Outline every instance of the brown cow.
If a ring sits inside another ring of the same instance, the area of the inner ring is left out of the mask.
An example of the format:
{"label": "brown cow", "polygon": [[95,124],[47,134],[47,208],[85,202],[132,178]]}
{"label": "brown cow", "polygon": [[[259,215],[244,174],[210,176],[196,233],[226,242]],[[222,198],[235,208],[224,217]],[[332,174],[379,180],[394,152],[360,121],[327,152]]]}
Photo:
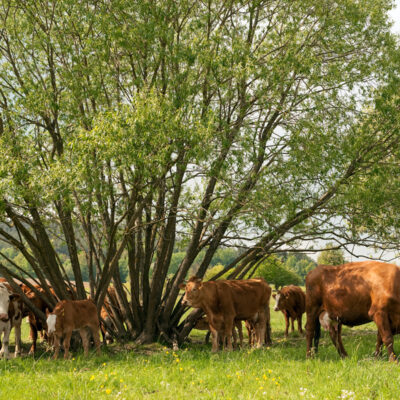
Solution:
{"label": "brown cow", "polygon": [[397,265],[373,261],[363,261],[361,262],[354,262],[338,266],[330,266],[320,265],[306,276],[306,304],[307,322],[306,326],[307,346],[307,356],[310,356],[313,339],[316,352],[318,348],[321,324],[328,329],[332,340],[341,357],[348,356],[341,341],[341,325],[355,326],[374,321],[378,329],[378,337],[377,350],[381,339],[388,350],[389,360],[394,361],[395,357],[393,349],[393,335],[400,332],[400,269]]}
{"label": "brown cow", "polygon": [[91,330],[96,348],[97,354],[100,354],[99,322],[97,310],[95,303],[90,300],[65,300],[58,302],[52,313],[46,312],[47,318],[48,333],[54,335],[55,352],[53,358],[57,359],[59,351],[61,338],[64,336],[63,344],[65,353],[63,358],[68,359],[71,335],[74,330],[79,330],[83,345],[85,357],[88,355],[89,341],[86,328],[87,327]]}
{"label": "brown cow", "polygon": [[293,285],[289,285],[284,287],[275,294],[273,294],[273,297],[276,301],[274,311],[280,311],[284,314],[285,320],[285,337],[288,337],[289,325],[291,320],[291,331],[294,332],[294,321],[297,320],[298,328],[299,332],[303,334],[302,323],[302,315],[305,311],[305,302],[306,298],[305,294],[301,288],[297,286]]}
{"label": "brown cow", "polygon": [[212,335],[212,352],[218,351],[218,335],[222,336],[222,342],[225,348],[225,339],[227,349],[232,351],[232,346],[231,337],[235,319],[240,320],[253,320],[256,325],[258,343],[258,347],[263,346],[267,322],[269,325],[269,302],[271,293],[271,289],[267,283],[262,279],[236,280],[225,280],[202,282],[200,278],[192,277],[187,284],[181,284],[180,288],[185,290],[185,294],[182,302],[196,308],[201,308],[207,315]]}
{"label": "brown cow", "polygon": [[[28,354],[33,354],[36,352],[37,344],[38,333],[40,333],[42,338],[48,340],[47,334],[45,330],[45,322],[36,316],[31,310],[27,309],[27,313],[23,315],[25,316],[27,314],[28,318],[28,322],[30,327],[30,336],[32,344]],[[45,314],[48,306],[41,297],[27,286],[21,284],[21,287],[25,294],[32,303],[40,310]],[[35,287],[40,293],[45,293],[44,289],[38,285],[35,285]],[[55,296],[54,290],[50,288],[51,292]]]}

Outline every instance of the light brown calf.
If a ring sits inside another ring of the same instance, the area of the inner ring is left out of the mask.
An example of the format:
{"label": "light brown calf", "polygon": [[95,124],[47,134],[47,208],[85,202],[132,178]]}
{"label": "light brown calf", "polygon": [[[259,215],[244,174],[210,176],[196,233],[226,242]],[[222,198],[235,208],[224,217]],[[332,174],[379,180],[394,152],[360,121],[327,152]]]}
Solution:
{"label": "light brown calf", "polygon": [[187,283],[179,286],[186,291],[182,301],[183,304],[202,309],[207,316],[212,336],[212,352],[218,351],[218,347],[219,335],[222,339],[222,342],[225,348],[232,351],[232,345],[231,338],[235,320],[253,320],[257,333],[257,346],[260,347],[264,344],[265,339],[266,327],[270,320],[269,309],[269,302],[271,293],[271,289],[267,283],[262,279],[208,281],[203,283],[201,279],[192,276]]}
{"label": "light brown calf", "polygon": [[73,331],[78,329],[82,340],[85,356],[88,356],[89,340],[88,333],[86,328],[90,329],[95,343],[97,354],[100,354],[99,320],[96,306],[92,300],[63,300],[56,305],[52,313],[46,312],[47,318],[48,333],[54,335],[54,340],[55,352],[53,358],[57,359],[59,351],[61,338],[64,336],[63,344],[65,353],[63,358],[67,359],[69,355],[70,340]]}

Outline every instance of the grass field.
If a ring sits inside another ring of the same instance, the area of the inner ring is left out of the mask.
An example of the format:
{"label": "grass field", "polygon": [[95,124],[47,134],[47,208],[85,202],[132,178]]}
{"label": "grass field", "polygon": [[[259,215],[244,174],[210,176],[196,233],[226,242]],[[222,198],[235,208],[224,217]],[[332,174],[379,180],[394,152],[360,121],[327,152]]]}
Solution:
{"label": "grass field", "polygon": [[[46,353],[43,345],[35,358],[27,356],[18,359],[0,360],[0,399],[38,399],[42,400],[63,399],[207,399],[400,399],[400,366],[387,361],[386,352],[381,360],[375,360],[372,355],[375,347],[375,326],[371,324],[355,329],[344,329],[343,341],[350,357],[344,361],[339,358],[327,334],[322,337],[319,355],[313,360],[305,360],[305,340],[297,334],[291,335],[287,341],[283,337],[284,320],[281,313],[272,312],[273,346],[259,350],[251,350],[246,346],[241,350],[211,354],[210,347],[203,344],[204,332],[193,332],[191,343],[181,350],[175,352],[158,344],[140,347],[130,344],[109,346],[99,358],[92,353],[88,359],[83,358],[82,353],[74,354],[71,360],[49,360],[50,353]],[[24,352],[29,350],[27,326],[24,322]],[[399,352],[399,344],[394,348]]]}

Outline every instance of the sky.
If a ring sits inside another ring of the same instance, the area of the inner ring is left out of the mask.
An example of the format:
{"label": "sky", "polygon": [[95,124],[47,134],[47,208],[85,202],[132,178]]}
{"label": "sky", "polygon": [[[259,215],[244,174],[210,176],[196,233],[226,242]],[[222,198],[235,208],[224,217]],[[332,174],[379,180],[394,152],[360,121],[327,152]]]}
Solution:
{"label": "sky", "polygon": [[397,7],[390,12],[390,16],[394,23],[394,25],[392,29],[394,33],[400,34],[400,0],[395,0],[395,6]]}

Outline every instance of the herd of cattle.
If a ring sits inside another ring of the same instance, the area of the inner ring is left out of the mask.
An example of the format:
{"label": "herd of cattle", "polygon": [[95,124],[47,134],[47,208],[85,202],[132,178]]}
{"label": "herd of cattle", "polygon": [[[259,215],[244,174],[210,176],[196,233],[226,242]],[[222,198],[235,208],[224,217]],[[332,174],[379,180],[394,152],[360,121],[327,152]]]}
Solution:
{"label": "herd of cattle", "polygon": [[[396,360],[393,345],[393,335],[400,332],[400,266],[374,261],[364,261],[335,266],[320,265],[309,273],[306,278],[306,293],[299,287],[291,285],[283,288],[273,295],[276,302],[274,310],[282,312],[285,318],[285,336],[288,337],[289,325],[294,332],[294,321],[297,321],[299,333],[302,333],[302,314],[306,311],[307,319],[306,328],[307,358],[317,351],[322,327],[327,330],[340,356],[347,356],[341,337],[342,325],[355,326],[374,321],[378,329],[375,355],[381,354],[383,343],[387,347],[390,362]],[[191,277],[187,283],[180,286],[185,292],[182,304],[201,309],[205,315],[195,324],[195,328],[208,330],[212,337],[212,351],[217,352],[220,346],[230,351],[236,343],[238,334],[241,346],[243,341],[242,321],[245,321],[250,345],[258,347],[271,343],[270,305],[271,287],[262,279],[203,281],[196,277]],[[11,328],[15,328],[15,356],[21,353],[21,322],[24,317],[28,317],[32,342],[30,353],[35,353],[38,331],[45,337],[50,337],[55,348],[54,359],[58,356],[61,341],[63,337],[64,357],[68,357],[71,335],[74,330],[79,330],[86,356],[89,346],[88,327],[91,332],[97,352],[100,352],[99,327],[105,342],[107,332],[106,325],[113,308],[110,303],[115,303],[115,293],[111,287],[108,293],[108,299],[100,311],[100,322],[97,308],[91,300],[61,300],[50,313],[42,299],[24,285],[20,285],[25,294],[37,308],[46,313],[47,318],[46,322],[40,320],[25,307],[19,295],[15,294],[4,279],[0,279],[0,334],[3,338],[0,354],[8,358],[8,345]]]}

